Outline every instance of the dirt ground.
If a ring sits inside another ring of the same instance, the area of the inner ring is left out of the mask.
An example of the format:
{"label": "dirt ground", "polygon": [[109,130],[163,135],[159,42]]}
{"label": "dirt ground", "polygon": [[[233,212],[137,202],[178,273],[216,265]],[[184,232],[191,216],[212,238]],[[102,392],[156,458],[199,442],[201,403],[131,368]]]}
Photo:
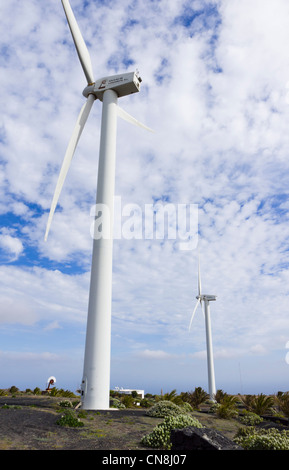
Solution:
{"label": "dirt ground", "polygon": [[[24,397],[0,397],[0,450],[148,450],[140,444],[141,437],[150,432],[162,419],[146,416],[146,409],[131,409],[107,411],[89,411],[85,412],[85,417],[80,417],[85,426],[76,428],[58,425],[57,421],[65,410],[59,406],[59,402],[66,399],[55,397],[30,396]],[[228,437],[232,438],[238,428],[237,424],[224,420],[217,420],[212,416],[205,414],[198,413],[196,417],[206,426],[220,430]],[[77,415],[81,411],[74,411]]]}

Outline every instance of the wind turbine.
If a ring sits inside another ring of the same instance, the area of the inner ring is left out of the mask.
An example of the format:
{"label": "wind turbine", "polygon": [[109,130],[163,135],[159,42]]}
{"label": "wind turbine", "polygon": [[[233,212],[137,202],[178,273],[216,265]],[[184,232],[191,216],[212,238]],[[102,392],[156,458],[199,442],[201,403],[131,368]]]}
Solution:
{"label": "wind turbine", "polygon": [[102,234],[95,229],[94,233],[86,336],[84,363],[81,390],[81,401],[83,409],[109,409],[110,373],[111,315],[112,277],[113,220],[115,173],[116,136],[117,115],[130,122],[150,130],[118,106],[118,98],[138,92],[142,81],[137,72],[127,73],[100,78],[95,82],[89,53],[68,0],[61,0],[75,45],[87,82],[83,94],[87,99],[80,112],[68,146],[60,172],[52,202],[45,235],[46,241],[50,228],[52,219],[74,152],[94,102],[98,98],[102,103],[102,114],[96,203],[97,211],[95,218],[102,221]]}
{"label": "wind turbine", "polygon": [[[215,381],[213,350],[211,328],[210,307],[209,303],[216,300],[216,296],[212,295],[202,294],[201,282],[200,267],[200,260],[198,260],[198,291],[197,302],[192,315],[189,327],[189,331],[191,328],[192,322],[196,312],[199,305],[202,309],[203,313],[205,317],[206,335],[207,357],[208,379],[209,394],[212,401],[215,401],[216,388]],[[202,302],[204,303],[204,310]]]}

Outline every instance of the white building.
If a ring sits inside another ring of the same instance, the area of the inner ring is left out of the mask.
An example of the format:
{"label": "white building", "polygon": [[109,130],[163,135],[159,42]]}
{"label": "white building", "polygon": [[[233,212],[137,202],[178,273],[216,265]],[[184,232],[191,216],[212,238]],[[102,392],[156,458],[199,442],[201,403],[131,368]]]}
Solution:
{"label": "white building", "polygon": [[116,387],[115,386],[114,391],[115,391],[119,393],[128,394],[128,395],[132,393],[134,391],[136,391],[138,395],[140,395],[143,400],[144,396],[144,390],[130,389],[125,389],[121,387],[122,388]]}

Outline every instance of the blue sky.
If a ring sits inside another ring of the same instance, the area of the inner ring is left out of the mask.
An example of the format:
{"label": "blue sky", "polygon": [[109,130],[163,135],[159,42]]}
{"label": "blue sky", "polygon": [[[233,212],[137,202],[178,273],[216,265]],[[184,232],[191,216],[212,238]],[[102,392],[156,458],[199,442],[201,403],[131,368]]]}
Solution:
{"label": "blue sky", "polygon": [[[288,390],[289,366],[285,360],[289,338],[289,226],[288,222],[289,132],[289,80],[288,33],[289,4],[284,0],[140,1],[136,0],[96,1],[70,0],[90,52],[96,78],[138,69],[143,80],[140,93],[121,99],[121,107],[156,131],[152,134],[118,120],[116,194],[125,208],[160,203],[196,205],[198,209],[198,249],[182,250],[176,240],[118,238],[114,242],[112,326],[111,389],[116,386],[143,389],[147,392],[188,391],[200,386],[207,390],[205,327],[202,314],[196,314],[191,332],[188,328],[197,293],[197,251],[200,255],[203,288],[207,293],[217,295],[217,300],[211,307],[216,387],[230,393],[271,393]],[[91,209],[95,202],[101,110],[100,102],[96,102],[83,133],[67,177],[47,242],[44,237],[49,208],[65,151],[83,100],[82,91],[86,84],[60,1],[48,2],[10,0],[0,5],[1,38],[0,51],[1,118],[0,127],[0,352],[1,388],[15,385],[20,388],[45,387],[47,378],[55,375],[58,387],[75,390],[79,387],[82,376],[92,241],[90,233]]]}

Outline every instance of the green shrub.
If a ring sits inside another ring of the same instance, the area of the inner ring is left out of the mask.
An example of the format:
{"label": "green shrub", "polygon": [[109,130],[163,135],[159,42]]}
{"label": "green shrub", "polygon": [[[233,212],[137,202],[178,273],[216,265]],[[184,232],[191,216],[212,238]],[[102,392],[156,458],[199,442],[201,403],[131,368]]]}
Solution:
{"label": "green shrub", "polygon": [[140,406],[143,408],[151,408],[154,404],[155,403],[154,400],[147,398],[145,398],[140,401]]}
{"label": "green shrub", "polygon": [[72,403],[68,400],[64,400],[58,403],[60,407],[67,408],[71,408],[73,407]]}
{"label": "green shrub", "polygon": [[60,397],[74,398],[76,397],[74,393],[68,390],[60,389],[56,389],[58,388],[54,387],[50,389],[50,396],[57,397],[57,396]]}
{"label": "green shrub", "polygon": [[189,413],[193,412],[193,409],[191,405],[187,402],[184,402],[180,405],[179,405],[183,411],[187,412],[185,413]]}
{"label": "green shrub", "polygon": [[274,404],[274,398],[271,396],[267,396],[261,393],[262,394],[256,395],[258,396],[253,395],[249,395],[242,397],[241,396],[242,401],[245,406],[247,410],[259,415],[262,415],[268,412],[272,412],[272,408]]}
{"label": "green shrub", "polygon": [[267,412],[271,412],[274,404],[274,398],[271,396],[267,396],[261,393],[261,394],[256,397],[254,402],[253,409],[252,411],[260,415],[264,414]]}
{"label": "green shrub", "polygon": [[217,403],[221,403],[225,396],[227,396],[227,393],[220,389],[218,389],[215,394],[214,397]]}
{"label": "green shrub", "polygon": [[241,417],[240,418],[240,422],[248,426],[255,426],[263,421],[263,418],[262,418],[258,415],[252,412],[245,412],[243,416]]}
{"label": "green shrub", "polygon": [[289,392],[278,392],[277,396],[276,397],[277,404],[279,404],[279,408],[283,415],[289,418]]}
{"label": "green shrub", "polygon": [[125,409],[126,408],[125,404],[122,403],[119,399],[115,398],[110,398],[110,406],[113,408],[121,409]]}
{"label": "green shrub", "polygon": [[164,400],[158,402],[149,409],[146,413],[148,416],[157,417],[163,418],[169,416],[176,416],[184,413],[184,412],[181,407],[170,401]]}
{"label": "green shrub", "polygon": [[211,413],[216,414],[221,405],[220,403],[213,403],[210,407],[209,409],[209,413]]}
{"label": "green shrub", "polygon": [[78,427],[84,426],[84,423],[77,418],[72,412],[68,411],[67,410],[56,422],[57,424],[61,426]]}
{"label": "green shrub", "polygon": [[80,406],[80,400],[78,399],[74,400],[72,402],[72,407],[74,408],[78,406],[79,404]]}
{"label": "green shrub", "polygon": [[33,391],[33,394],[36,395],[40,395],[41,393],[41,391],[39,387],[35,387]]}
{"label": "green shrub", "polygon": [[58,391],[58,395],[64,397],[70,398],[74,398],[77,396],[74,393],[69,390],[59,389]]}
{"label": "green shrub", "polygon": [[175,389],[170,392],[166,393],[165,394],[161,396],[161,400],[170,401],[178,405],[179,405],[183,404],[183,400],[180,394],[178,397],[176,390],[177,389]]}
{"label": "green shrub", "polygon": [[238,412],[237,409],[231,406],[229,406],[226,404],[219,404],[221,405],[217,408],[216,413],[219,418],[226,419],[236,418],[238,416]]}
{"label": "green shrub", "polygon": [[253,412],[252,408],[252,404],[255,398],[255,396],[253,395],[240,395],[240,398],[241,402],[246,409],[247,410]]}
{"label": "green shrub", "polygon": [[240,430],[234,438],[234,442],[241,446],[246,450],[289,450],[289,431],[285,430],[284,431],[280,431],[274,428],[257,430],[253,427],[249,427],[245,430]]}
{"label": "green shrub", "polygon": [[216,412],[217,416],[223,419],[228,419],[233,418],[238,416],[237,405],[236,406],[237,401],[237,397],[225,394],[224,394],[218,407],[216,407]]}
{"label": "green shrub", "polygon": [[131,408],[135,406],[135,401],[134,397],[130,394],[131,395],[124,394],[121,398],[121,402],[125,407],[126,408]]}
{"label": "green shrub", "polygon": [[193,408],[198,409],[200,408],[200,405],[204,403],[208,400],[209,396],[201,387],[195,387],[195,390],[190,392],[181,393],[180,396],[181,397],[183,401],[188,402]]}
{"label": "green shrub", "polygon": [[144,436],[141,440],[141,444],[147,447],[158,448],[171,449],[170,437],[171,429],[180,429],[184,428],[188,426],[193,426],[198,428],[202,428],[201,423],[197,419],[192,417],[187,414],[181,414],[177,416],[167,416],[162,423],[158,424],[153,430],[152,432]]}

